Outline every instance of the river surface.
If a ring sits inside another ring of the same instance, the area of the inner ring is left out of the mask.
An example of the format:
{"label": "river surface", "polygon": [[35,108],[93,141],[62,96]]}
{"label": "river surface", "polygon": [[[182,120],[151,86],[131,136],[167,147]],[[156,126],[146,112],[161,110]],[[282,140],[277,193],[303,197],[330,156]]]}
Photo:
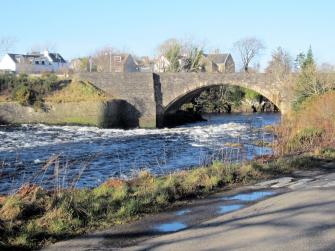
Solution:
{"label": "river surface", "polygon": [[271,153],[271,148],[267,147],[255,146],[254,141],[272,142],[274,136],[259,129],[267,125],[272,125],[278,123],[280,119],[280,114],[237,114],[233,115],[215,115],[207,116],[208,121],[196,123],[170,129],[138,129],[130,130],[108,129],[101,129],[93,127],[67,126],[28,125],[16,126],[0,126],[0,194],[13,192],[25,183],[32,182],[47,188],[64,187],[95,187],[111,177],[130,178],[141,170],[145,169],[157,175],[170,173],[179,170],[207,164],[216,159],[231,162],[236,162],[262,155]]}

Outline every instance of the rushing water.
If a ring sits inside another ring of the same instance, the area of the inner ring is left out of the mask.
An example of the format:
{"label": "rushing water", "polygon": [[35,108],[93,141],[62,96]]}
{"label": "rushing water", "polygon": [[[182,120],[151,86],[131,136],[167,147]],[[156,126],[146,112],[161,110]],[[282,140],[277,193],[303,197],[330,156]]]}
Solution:
{"label": "rushing water", "polygon": [[[243,158],[250,159],[257,155],[267,154],[271,152],[271,148],[253,146],[255,140],[271,141],[274,135],[256,130],[264,126],[277,123],[280,118],[280,114],[252,114],[246,115],[240,114],[238,115],[209,116],[207,122],[201,122],[170,129],[137,129],[133,130],[101,129],[93,127],[33,125],[11,126],[0,126],[0,193],[7,193],[13,191],[26,182],[34,182],[45,187],[74,185],[78,187],[90,187],[95,186],[111,177],[129,177],[143,169],[147,169],[156,174],[164,174],[178,170],[206,164],[216,158],[228,161],[239,161]],[[52,157],[57,160],[48,165],[47,161]]]}

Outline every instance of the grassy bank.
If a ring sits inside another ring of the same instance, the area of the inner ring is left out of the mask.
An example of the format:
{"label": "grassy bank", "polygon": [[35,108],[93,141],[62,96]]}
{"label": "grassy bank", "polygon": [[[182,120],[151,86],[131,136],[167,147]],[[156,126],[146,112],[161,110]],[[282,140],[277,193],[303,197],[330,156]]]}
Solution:
{"label": "grassy bank", "polygon": [[30,76],[23,74],[17,76],[13,74],[4,74],[0,76],[0,102],[13,101],[17,102],[24,106],[32,106],[36,109],[44,109],[44,102],[55,103],[77,102],[86,101],[103,101],[107,99],[103,91],[100,90],[88,82],[75,80],[59,79],[55,74],[44,74],[38,77]]}
{"label": "grassy bank", "polygon": [[213,192],[231,187],[236,185],[252,183],[256,181],[284,174],[288,174],[297,169],[311,168],[322,161],[327,161],[335,156],[335,151],[326,151],[317,157],[308,155],[292,158],[283,158],[265,163],[255,162],[243,165],[230,165],[215,161],[211,166],[199,168],[187,171],[182,171],[163,177],[155,177],[147,172],[142,172],[134,179],[129,181],[119,180],[110,180],[93,189],[77,189],[48,192],[37,186],[23,186],[16,194],[1,199],[0,218],[0,250],[36,249],[55,241],[75,236],[96,229],[106,228],[117,224],[121,224],[140,217],[143,215],[161,211],[174,206],[176,202],[207,195]]}

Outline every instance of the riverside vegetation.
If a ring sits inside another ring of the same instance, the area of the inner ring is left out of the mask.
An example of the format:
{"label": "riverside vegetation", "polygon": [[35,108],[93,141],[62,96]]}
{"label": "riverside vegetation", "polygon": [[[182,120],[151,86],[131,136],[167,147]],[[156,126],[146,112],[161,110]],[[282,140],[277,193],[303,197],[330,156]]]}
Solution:
{"label": "riverside vegetation", "polygon": [[25,74],[21,74],[17,76],[13,74],[4,74],[0,76],[0,102],[17,102],[24,106],[32,106],[36,110],[45,109],[45,102],[58,103],[89,101],[96,101],[107,100],[105,94],[90,83],[83,81],[60,79],[55,74],[43,74],[39,77],[31,77]]}
{"label": "riverside vegetation", "polygon": [[165,176],[154,176],[147,172],[142,172],[135,178],[131,180],[120,180],[112,179],[93,189],[66,189],[58,188],[53,191],[47,191],[37,186],[28,184],[20,189],[14,194],[0,199],[0,250],[34,249],[39,248],[57,240],[68,238],[93,230],[127,222],[138,218],[145,214],[155,213],[170,208],[183,201],[192,198],[205,196],[216,191],[277,176],[290,174],[297,169],[306,170],[318,168],[323,164],[335,160],[335,144],[334,140],[335,116],[335,82],[333,78],[325,78],[318,73],[311,52],[307,56],[301,60],[301,67],[298,80],[295,84],[295,95],[297,99],[293,105],[294,109],[275,130],[278,137],[273,147],[275,155],[267,159],[254,160],[249,163],[232,164],[215,161],[208,166],[201,167],[187,171],[181,171]]}

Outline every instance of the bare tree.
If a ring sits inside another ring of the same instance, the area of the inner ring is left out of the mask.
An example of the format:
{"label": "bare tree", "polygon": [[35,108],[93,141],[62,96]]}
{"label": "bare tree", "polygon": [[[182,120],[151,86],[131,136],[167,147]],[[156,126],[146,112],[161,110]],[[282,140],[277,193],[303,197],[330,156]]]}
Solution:
{"label": "bare tree", "polygon": [[107,46],[103,48],[97,50],[93,56],[93,61],[97,68],[97,71],[100,72],[108,72],[110,71],[111,63],[112,65],[111,58],[112,54],[117,53],[119,53],[119,51],[110,46]]}
{"label": "bare tree", "polygon": [[292,71],[292,58],[289,53],[279,46],[272,54],[272,58],[269,62],[267,69],[266,67],[266,72],[271,74],[276,78],[279,80],[283,79],[286,76]]}
{"label": "bare tree", "polygon": [[255,57],[259,55],[265,48],[265,47],[261,41],[255,38],[244,38],[234,43],[234,46],[238,51],[240,55],[243,64],[243,68],[245,72],[248,72],[249,65]]}
{"label": "bare tree", "polygon": [[17,41],[14,37],[3,37],[1,38],[0,39],[0,55],[2,55],[9,52],[9,50],[11,50]]}
{"label": "bare tree", "polygon": [[158,55],[158,56],[165,55],[173,48],[177,47],[177,46],[181,47],[181,42],[178,40],[174,38],[170,38],[172,39],[168,39],[161,43],[157,49]]}

